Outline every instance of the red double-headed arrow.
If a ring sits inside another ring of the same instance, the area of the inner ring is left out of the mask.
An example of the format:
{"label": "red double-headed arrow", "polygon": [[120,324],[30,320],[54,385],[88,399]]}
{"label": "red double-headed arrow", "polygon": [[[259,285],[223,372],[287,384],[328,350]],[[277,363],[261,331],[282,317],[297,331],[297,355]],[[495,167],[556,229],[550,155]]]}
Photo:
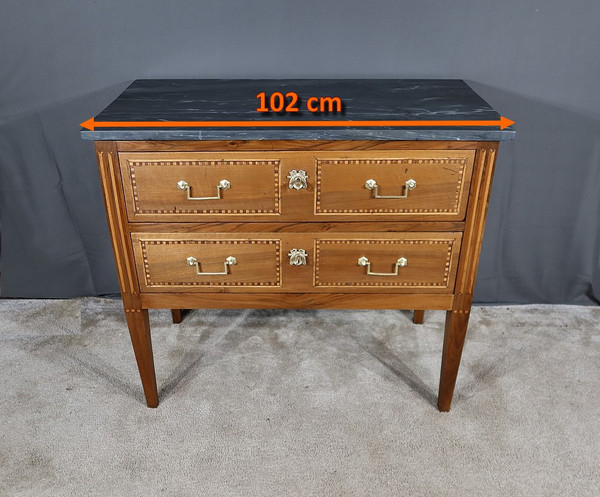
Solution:
{"label": "red double-headed arrow", "polygon": [[442,127],[481,126],[486,127],[499,126],[501,131],[515,122],[502,116],[497,120],[458,120],[454,121],[438,120],[394,120],[382,121],[364,120],[328,121],[324,120],[318,121],[129,121],[97,122],[92,118],[82,123],[82,127],[92,131],[98,128],[131,128],[135,127],[152,128],[163,128],[167,127],[180,128],[184,127],[197,128],[238,127]]}

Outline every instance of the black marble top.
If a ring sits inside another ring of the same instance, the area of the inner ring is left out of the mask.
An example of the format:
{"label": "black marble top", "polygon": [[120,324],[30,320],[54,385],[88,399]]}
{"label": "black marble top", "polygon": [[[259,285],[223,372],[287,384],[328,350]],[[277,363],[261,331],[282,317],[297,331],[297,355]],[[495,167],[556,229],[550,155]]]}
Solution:
{"label": "black marble top", "polygon": [[[284,121],[316,121],[320,123],[331,121],[457,121],[498,121],[501,116],[462,80],[406,79],[361,79],[237,80],[164,79],[160,80],[136,80],[115,100],[94,119],[98,122],[174,121],[255,121],[277,123]],[[374,140],[465,140],[500,141],[514,139],[515,132],[512,126],[501,130],[499,126],[437,126],[433,127],[345,125],[340,126],[241,127],[229,125],[204,127],[135,127],[127,124],[122,127],[97,127],[93,130],[81,129],[82,139],[93,140],[342,140],[351,139]],[[259,101],[255,96],[264,91],[268,96],[277,91],[282,93],[293,92],[299,95],[299,113],[257,113]],[[343,103],[342,113],[312,113],[307,110],[307,100],[311,97],[339,97]]]}

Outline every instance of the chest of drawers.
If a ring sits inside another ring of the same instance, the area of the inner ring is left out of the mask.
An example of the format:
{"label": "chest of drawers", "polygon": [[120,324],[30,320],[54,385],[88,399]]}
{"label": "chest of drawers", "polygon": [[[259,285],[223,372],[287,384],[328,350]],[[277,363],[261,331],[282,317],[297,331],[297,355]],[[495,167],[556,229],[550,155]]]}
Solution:
{"label": "chest of drawers", "polygon": [[[440,410],[449,411],[466,332],[498,142],[511,137],[515,132],[491,127],[418,129],[411,128],[295,127],[280,129],[240,127],[137,129],[123,126],[83,132],[84,138],[94,139],[124,308],[148,406],[158,405],[148,314],[148,308],[171,308],[176,321],[181,308],[308,308],[415,309],[415,322],[422,322],[425,309],[447,310],[438,404]],[[97,118],[103,121],[181,121],[181,100],[194,110],[193,122],[209,114],[204,106],[219,110],[218,119],[237,120],[215,101],[215,91],[225,103],[244,88],[250,101],[274,81],[137,81]],[[332,83],[345,97],[347,121],[366,116],[359,106],[360,90],[369,98],[386,102],[398,118],[415,111],[395,100],[390,88],[405,88],[403,99],[415,98],[414,81],[373,81],[367,86],[363,80]],[[497,115],[461,81],[446,82],[448,96],[438,82],[427,82],[454,111],[461,102],[483,120]],[[284,84],[312,92],[322,88],[322,82],[300,80]],[[161,100],[159,115],[151,103]]]}

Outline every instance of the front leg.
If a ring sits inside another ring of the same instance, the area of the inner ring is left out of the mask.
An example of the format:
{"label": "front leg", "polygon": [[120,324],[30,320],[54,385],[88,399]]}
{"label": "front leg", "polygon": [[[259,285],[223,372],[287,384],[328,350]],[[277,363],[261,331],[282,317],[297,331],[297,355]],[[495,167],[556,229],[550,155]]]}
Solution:
{"label": "front leg", "polygon": [[148,309],[126,309],[125,312],[130,335],[145,396],[148,407],[157,407],[159,402],[157,388],[154,364],[148,313]]}
{"label": "front leg", "polygon": [[454,297],[452,309],[447,311],[444,336],[438,402],[439,411],[449,411],[451,404],[468,325],[479,258],[496,156],[497,143],[478,150],[475,161],[472,183],[469,195],[469,202],[461,248],[461,252],[454,292]]}
{"label": "front leg", "polygon": [[451,404],[467,330],[470,312],[470,304],[467,309],[455,309],[447,311],[445,325],[440,379],[438,399],[438,407],[440,411],[449,411]]}

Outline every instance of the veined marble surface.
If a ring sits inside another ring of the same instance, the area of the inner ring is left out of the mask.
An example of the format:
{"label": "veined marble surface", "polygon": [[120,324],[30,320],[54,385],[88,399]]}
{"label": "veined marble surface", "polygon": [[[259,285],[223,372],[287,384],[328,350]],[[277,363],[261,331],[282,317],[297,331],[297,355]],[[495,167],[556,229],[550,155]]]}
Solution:
{"label": "veined marble surface", "polygon": [[[242,80],[163,79],[159,80],[136,80],[114,101],[94,119],[101,122],[122,121],[288,121],[367,120],[371,121],[400,120],[499,120],[501,116],[462,80],[408,79],[350,79]],[[81,137],[88,140],[343,140],[350,139],[373,140],[455,140],[500,141],[513,139],[516,131],[511,127],[500,130],[498,126],[430,127],[361,127],[350,126],[346,127],[278,127],[126,128],[98,128],[94,131],[82,129]],[[255,111],[259,104],[256,94],[265,91],[267,96],[276,91],[284,94],[291,91],[298,93],[300,113],[262,113]],[[341,97],[344,112],[315,114],[306,110],[306,100],[310,97]]]}

